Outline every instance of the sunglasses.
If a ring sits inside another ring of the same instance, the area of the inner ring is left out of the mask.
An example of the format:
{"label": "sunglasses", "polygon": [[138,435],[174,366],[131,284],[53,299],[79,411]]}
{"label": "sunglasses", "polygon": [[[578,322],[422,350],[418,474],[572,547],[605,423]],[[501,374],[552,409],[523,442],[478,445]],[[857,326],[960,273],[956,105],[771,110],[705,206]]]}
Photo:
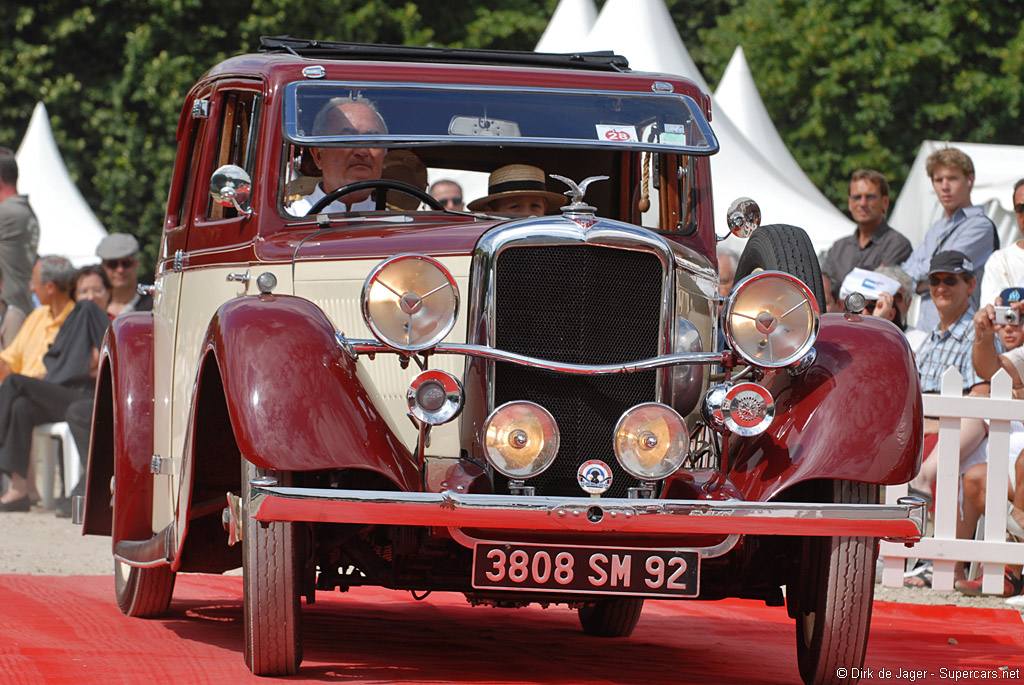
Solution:
{"label": "sunglasses", "polygon": [[962,279],[958,276],[951,276],[941,277],[933,275],[929,277],[929,285],[932,287],[936,287],[941,283],[949,287],[955,287]]}
{"label": "sunglasses", "polygon": [[126,269],[128,269],[135,265],[136,262],[135,258],[125,258],[121,259],[116,259],[104,260],[103,265],[110,270],[115,270],[119,267]]}
{"label": "sunglasses", "polygon": [[451,206],[460,205],[464,202],[462,197],[454,197],[450,198],[438,199],[438,202],[444,206],[453,205]]}
{"label": "sunglasses", "polygon": [[880,196],[876,194],[858,194],[856,195],[850,195],[849,198],[855,202],[859,202],[863,199],[869,202],[873,202],[879,199]]}
{"label": "sunglasses", "polygon": [[1014,209],[1015,213],[1020,214],[1024,214],[1024,203],[1019,203],[1014,205]]}

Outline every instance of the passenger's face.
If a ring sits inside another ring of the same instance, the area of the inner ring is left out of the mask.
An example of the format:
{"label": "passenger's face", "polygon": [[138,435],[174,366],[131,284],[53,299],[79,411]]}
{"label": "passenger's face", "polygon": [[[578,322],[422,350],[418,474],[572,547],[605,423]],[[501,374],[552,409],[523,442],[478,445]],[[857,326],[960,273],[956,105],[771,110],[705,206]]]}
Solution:
{"label": "passenger's face", "polygon": [[889,205],[889,200],[888,196],[882,196],[877,184],[865,179],[859,179],[851,182],[849,190],[848,205],[852,217],[858,225],[873,226],[878,226],[884,217]]}
{"label": "passenger's face", "polygon": [[100,276],[96,274],[87,274],[80,277],[76,285],[75,297],[76,301],[88,300],[93,302],[102,309],[106,310],[111,298],[111,294],[104,284]]}
{"label": "passenger's face", "polygon": [[537,195],[517,195],[498,199],[489,203],[490,211],[500,214],[506,214],[526,216],[544,216],[547,211],[547,202],[544,197]]}
{"label": "passenger's face", "polygon": [[951,215],[969,204],[971,185],[973,181],[973,176],[969,178],[961,170],[941,165],[934,172],[932,179],[932,184],[947,215]]}
{"label": "passenger's face", "polygon": [[[314,159],[322,170],[324,190],[329,192],[345,185],[359,181],[381,178],[385,148],[315,148],[311,150]],[[348,103],[335,108],[327,117],[325,128],[331,135],[378,134],[385,132],[385,127],[380,117],[368,106],[355,103]],[[369,197],[371,190],[364,190],[346,197],[348,203],[362,201]]]}
{"label": "passenger's face", "polygon": [[463,195],[459,186],[453,183],[442,183],[435,184],[431,191],[432,196],[442,204],[447,209],[455,211],[464,211],[464,205]]}

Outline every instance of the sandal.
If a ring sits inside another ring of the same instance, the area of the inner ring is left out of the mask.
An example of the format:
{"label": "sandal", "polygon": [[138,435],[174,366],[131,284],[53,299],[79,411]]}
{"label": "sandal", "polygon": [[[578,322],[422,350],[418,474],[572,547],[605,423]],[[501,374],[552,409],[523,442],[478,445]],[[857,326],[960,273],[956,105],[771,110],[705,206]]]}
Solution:
{"label": "sandal", "polygon": [[[1001,597],[1012,597],[1024,594],[1024,578],[1015,576],[1007,569],[1004,569],[1004,588]],[[955,589],[963,594],[974,596],[979,596],[983,594],[981,587],[982,583],[982,578],[980,577],[972,581],[962,580],[958,580],[955,584]]]}
{"label": "sandal", "polygon": [[913,588],[932,588],[932,582],[933,564],[929,561],[921,563],[911,571],[904,573],[904,587]]}

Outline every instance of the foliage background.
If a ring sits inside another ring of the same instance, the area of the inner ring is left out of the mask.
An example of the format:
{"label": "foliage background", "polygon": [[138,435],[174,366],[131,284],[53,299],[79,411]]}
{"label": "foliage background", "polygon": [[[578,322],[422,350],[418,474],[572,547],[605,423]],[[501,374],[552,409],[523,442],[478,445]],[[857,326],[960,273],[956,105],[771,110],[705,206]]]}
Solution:
{"label": "foliage background", "polygon": [[[73,177],[106,229],[134,233],[142,241],[144,267],[153,268],[175,147],[174,135],[184,93],[209,66],[230,55],[255,50],[260,35],[281,35],[349,41],[533,50],[558,0],[521,0],[442,2],[435,0],[330,0],[314,3],[291,0],[96,0],[85,7],[77,0],[39,0],[33,4],[6,3],[0,19],[0,146],[18,147],[36,101],[46,102],[57,142]],[[741,44],[777,129],[809,176],[843,210],[847,177],[856,168],[873,167],[888,175],[897,194],[923,138],[1011,144],[1024,144],[1021,116],[1024,64],[1024,21],[1014,3],[963,0],[665,0],[685,45],[713,88],[737,44]]]}

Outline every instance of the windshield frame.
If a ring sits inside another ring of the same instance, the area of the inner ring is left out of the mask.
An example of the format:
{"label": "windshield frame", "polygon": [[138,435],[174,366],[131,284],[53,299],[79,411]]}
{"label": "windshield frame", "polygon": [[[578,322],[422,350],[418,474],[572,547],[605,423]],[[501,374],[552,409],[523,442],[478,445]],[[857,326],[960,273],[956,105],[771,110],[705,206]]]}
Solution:
{"label": "windshield frame", "polygon": [[[452,145],[555,148],[583,148],[709,156],[719,151],[718,139],[696,101],[691,97],[681,93],[528,87],[509,88],[505,86],[470,84],[445,84],[409,82],[377,82],[341,80],[320,81],[298,81],[287,84],[284,89],[283,135],[286,141],[302,146],[325,147],[406,147]],[[609,97],[664,100],[675,99],[682,102],[707,145],[688,145],[665,142],[649,143],[638,140],[614,141],[581,138],[577,139],[516,136],[489,136],[422,134],[415,135],[388,133],[383,134],[315,136],[299,133],[298,91],[305,88],[349,90],[371,95],[373,90],[390,89],[450,91],[483,91],[580,96]]]}

